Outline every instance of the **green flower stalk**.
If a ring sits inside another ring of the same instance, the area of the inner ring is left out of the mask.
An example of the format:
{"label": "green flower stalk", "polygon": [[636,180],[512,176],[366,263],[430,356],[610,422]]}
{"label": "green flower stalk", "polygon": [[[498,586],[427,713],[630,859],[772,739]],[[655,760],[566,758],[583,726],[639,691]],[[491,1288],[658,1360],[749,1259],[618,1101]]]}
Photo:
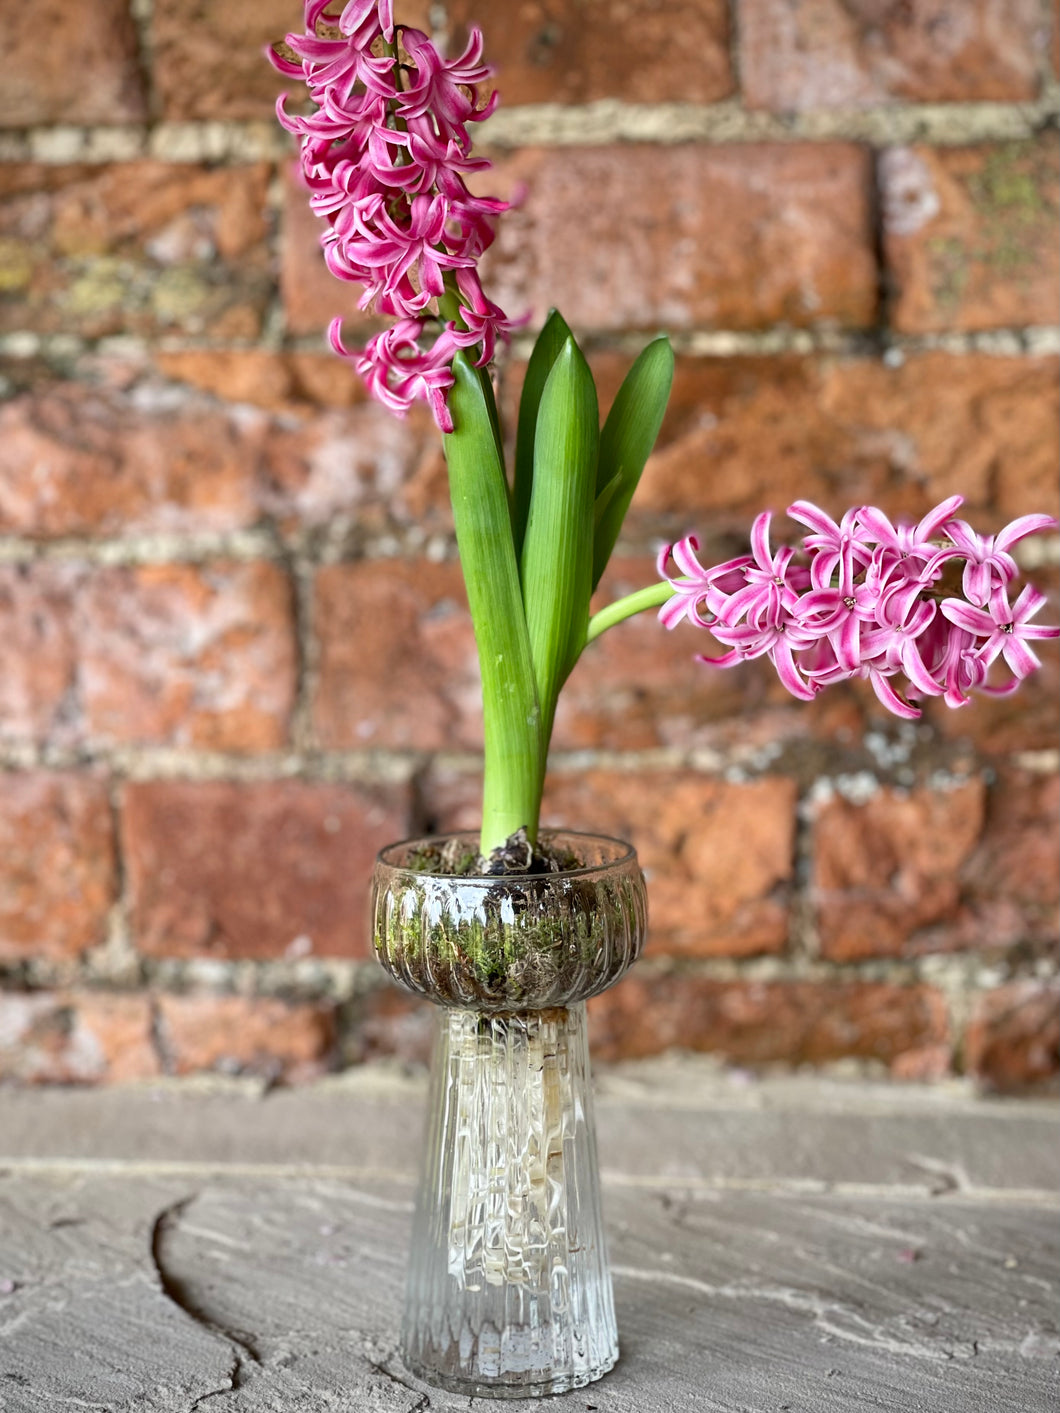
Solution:
{"label": "green flower stalk", "polygon": [[338,319],[328,332],[334,351],[354,364],[373,396],[401,417],[416,399],[427,401],[443,434],[456,533],[481,667],[485,760],[481,853],[487,857],[520,831],[536,841],[546,760],[559,693],[583,649],[608,624],[599,616],[590,622],[590,597],[604,571],[665,410],[673,374],[673,355],[665,338],[652,341],[634,364],[601,428],[594,381],[583,353],[561,316],[553,310],[536,341],[523,388],[510,480],[488,363],[515,325],[484,294],[476,269],[506,202],[472,195],[463,178],[490,165],[472,156],[468,124],[488,117],[497,97],[480,106],[477,89],[492,73],[481,61],[482,33],[473,29],[465,54],[447,62],[424,33],[393,21],[392,0],[349,0],[338,19],[326,13],[328,0],[305,0],[305,33],[287,35],[284,49],[269,53],[275,68],[306,83],[316,111],[309,117],[287,114],[285,98],[277,105],[280,122],[299,139],[301,171],[314,211],[324,220],[321,242],[328,267],[337,278],[364,285],[361,304],[396,320],[357,354],[345,349]]}

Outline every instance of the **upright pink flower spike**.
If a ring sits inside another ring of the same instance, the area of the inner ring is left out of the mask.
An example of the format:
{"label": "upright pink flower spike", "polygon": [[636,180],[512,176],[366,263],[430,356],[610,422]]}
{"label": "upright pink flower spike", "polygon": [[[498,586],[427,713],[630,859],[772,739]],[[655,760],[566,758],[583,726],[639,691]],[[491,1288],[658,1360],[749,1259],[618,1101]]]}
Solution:
{"label": "upright pink flower spike", "polygon": [[513,326],[499,306],[485,298],[475,266],[493,239],[495,219],[508,203],[470,193],[463,178],[490,165],[485,159],[472,157],[467,124],[484,120],[496,105],[496,94],[480,104],[477,89],[492,73],[482,61],[482,34],[475,28],[463,55],[447,62],[423,32],[394,23],[392,0],[350,0],[337,17],[327,12],[331,0],[305,0],[305,34],[289,34],[285,41],[293,57],[269,53],[277,70],[305,80],[316,111],[309,117],[287,113],[285,98],[276,105],[280,123],[299,139],[302,176],[314,211],[326,224],[321,239],[327,266],[337,278],[364,286],[359,306],[399,320],[389,335],[376,337],[362,353],[348,351],[333,327],[331,345],[360,371],[373,395],[399,416],[418,398],[427,400],[442,431],[452,430],[445,397],[454,380],[447,368],[458,348],[479,348],[478,363],[492,358],[498,339],[507,339]]}

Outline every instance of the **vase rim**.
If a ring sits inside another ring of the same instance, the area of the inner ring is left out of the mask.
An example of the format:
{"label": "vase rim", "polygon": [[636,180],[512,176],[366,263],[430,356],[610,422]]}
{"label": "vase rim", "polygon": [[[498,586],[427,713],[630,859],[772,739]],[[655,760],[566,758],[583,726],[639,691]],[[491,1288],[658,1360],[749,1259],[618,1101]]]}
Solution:
{"label": "vase rim", "polygon": [[376,856],[376,865],[400,873],[422,878],[446,879],[465,885],[496,885],[501,878],[507,884],[523,882],[531,884],[562,878],[574,878],[637,862],[636,849],[629,842],[608,834],[558,828],[547,828],[540,831],[540,835],[550,840],[584,841],[596,845],[613,845],[616,853],[611,857],[553,873],[493,874],[439,874],[419,870],[393,858],[394,853],[416,846],[444,844],[453,839],[466,840],[477,849],[479,836],[476,830],[457,830],[435,835],[420,835],[393,842],[380,850]]}

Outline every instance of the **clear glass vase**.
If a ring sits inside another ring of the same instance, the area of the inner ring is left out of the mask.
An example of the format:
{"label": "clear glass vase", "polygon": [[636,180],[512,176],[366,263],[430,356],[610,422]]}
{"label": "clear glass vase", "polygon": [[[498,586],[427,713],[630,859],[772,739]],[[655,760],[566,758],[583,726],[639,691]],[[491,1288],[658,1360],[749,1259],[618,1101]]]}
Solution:
{"label": "clear glass vase", "polygon": [[384,851],[376,865],[373,896],[374,937],[379,961],[400,983],[440,1004],[425,1149],[408,1275],[401,1351],[409,1370],[439,1387],[470,1396],[523,1397],[558,1393],[585,1385],[614,1367],[618,1345],[601,1209],[585,1019],[585,998],[612,984],[640,954],[646,930],[646,889],[633,850],[617,840],[553,833],[551,848],[572,863],[557,873],[486,878],[431,874],[421,865],[441,847],[458,852],[464,841],[411,841]]}

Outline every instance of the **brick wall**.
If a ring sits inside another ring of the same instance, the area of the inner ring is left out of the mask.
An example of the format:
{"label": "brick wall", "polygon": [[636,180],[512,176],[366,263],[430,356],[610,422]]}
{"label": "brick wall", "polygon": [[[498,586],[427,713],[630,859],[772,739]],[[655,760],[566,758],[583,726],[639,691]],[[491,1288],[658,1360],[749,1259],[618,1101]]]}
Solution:
{"label": "brick wall", "polygon": [[[296,0],[94,0],[30,11],[4,0],[6,76],[0,106],[0,378],[0,1075],[34,1081],[116,1080],[218,1067],[292,1079],[382,1055],[423,1056],[428,1016],[382,983],[367,955],[363,913],[368,864],[379,845],[415,830],[474,822],[478,787],[476,666],[453,546],[438,438],[423,415],[395,423],[322,348],[321,328],[355,298],[326,275],[271,107],[278,85],[259,49],[299,21]],[[507,101],[485,130],[499,190],[528,182],[527,202],[502,225],[488,285],[512,310],[557,303],[587,341],[606,402],[643,331],[671,329],[680,355],[673,403],[614,565],[612,587],[646,583],[657,539],[697,526],[711,555],[735,551],[754,511],[805,495],[835,511],[866,499],[911,516],[959,489],[983,526],[1057,504],[1057,9],[1038,0],[673,0],[457,0],[418,2],[402,16],[440,30],[481,22]],[[681,1044],[741,1064],[858,1061],[927,1080],[965,1071],[1000,1089],[1044,1081],[1057,1072],[1056,653],[1020,696],[900,725],[863,690],[834,690],[808,709],[790,700],[760,664],[713,676],[690,661],[699,644],[641,619],[605,637],[577,668],[557,723],[546,819],[632,836],[652,881],[651,953],[627,981],[592,1005],[597,1056],[635,1058]],[[1056,589],[1056,539],[1036,548],[1039,582]],[[502,377],[510,408],[527,348],[518,346]]]}

